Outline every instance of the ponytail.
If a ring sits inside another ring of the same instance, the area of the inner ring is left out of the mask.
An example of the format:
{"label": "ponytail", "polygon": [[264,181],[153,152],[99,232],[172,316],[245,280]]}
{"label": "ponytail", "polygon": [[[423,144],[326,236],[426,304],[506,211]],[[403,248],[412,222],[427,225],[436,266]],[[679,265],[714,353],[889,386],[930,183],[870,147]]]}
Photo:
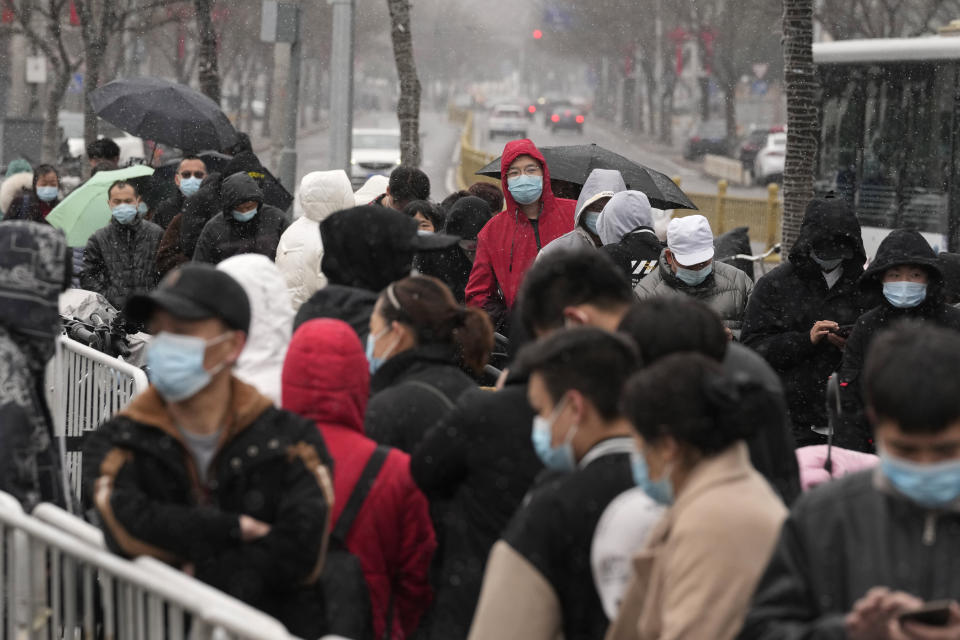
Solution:
{"label": "ponytail", "polygon": [[461,308],[456,311],[457,320],[453,332],[453,337],[458,349],[461,360],[469,368],[477,374],[481,373],[487,363],[494,346],[494,334],[492,324],[487,314],[478,308]]}

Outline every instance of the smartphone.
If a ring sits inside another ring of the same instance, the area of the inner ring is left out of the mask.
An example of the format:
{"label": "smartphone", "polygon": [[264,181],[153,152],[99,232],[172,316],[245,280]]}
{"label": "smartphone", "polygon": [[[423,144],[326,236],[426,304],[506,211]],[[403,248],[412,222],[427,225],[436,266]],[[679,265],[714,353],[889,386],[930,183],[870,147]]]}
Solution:
{"label": "smartphone", "polygon": [[950,620],[950,601],[934,601],[926,604],[920,609],[905,613],[899,616],[900,623],[911,622],[936,627],[946,627]]}
{"label": "smartphone", "polygon": [[849,337],[855,325],[851,324],[849,325],[841,325],[836,329],[830,332],[840,337],[845,339]]}

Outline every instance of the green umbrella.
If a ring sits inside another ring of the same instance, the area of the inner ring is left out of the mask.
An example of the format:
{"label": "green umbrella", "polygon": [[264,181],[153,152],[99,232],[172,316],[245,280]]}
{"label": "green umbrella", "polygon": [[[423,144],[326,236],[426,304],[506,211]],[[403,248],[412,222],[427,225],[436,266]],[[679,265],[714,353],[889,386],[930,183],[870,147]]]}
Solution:
{"label": "green umbrella", "polygon": [[154,169],[144,165],[136,165],[131,167],[112,171],[100,171],[72,192],[50,212],[46,219],[49,224],[65,232],[70,247],[84,247],[92,234],[109,223],[111,216],[107,193],[110,186],[118,180],[128,180],[153,175]]}

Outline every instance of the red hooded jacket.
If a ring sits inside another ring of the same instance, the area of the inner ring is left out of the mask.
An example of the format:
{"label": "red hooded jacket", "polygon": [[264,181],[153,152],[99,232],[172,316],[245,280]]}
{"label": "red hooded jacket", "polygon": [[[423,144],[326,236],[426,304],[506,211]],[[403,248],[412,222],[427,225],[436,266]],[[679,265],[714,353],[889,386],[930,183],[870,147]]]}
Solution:
{"label": "red hooded jacket", "polygon": [[[573,230],[575,201],[555,197],[550,186],[550,174],[544,158],[531,140],[524,139],[507,142],[501,160],[501,180],[506,209],[490,220],[479,233],[476,257],[465,292],[466,304],[487,309],[489,301],[498,299],[498,288],[508,309],[513,307],[523,277],[542,247],[560,236]],[[521,211],[509,191],[506,174],[512,162],[522,154],[536,158],[543,168],[543,191],[541,196],[542,210],[537,222],[540,242],[538,246],[533,224]]]}
{"label": "red hooded jacket", "polygon": [[[408,454],[393,449],[389,455],[355,520],[346,541],[347,549],[358,558],[363,569],[371,599],[376,637],[383,638],[392,589],[394,622],[391,638],[402,640],[414,631],[433,598],[428,577],[436,542],[427,500],[411,479]],[[343,321],[331,319],[316,319],[303,324],[294,335],[283,367],[282,384],[283,407],[316,422],[334,460],[335,501],[331,527],[335,525],[366,464],[377,445],[362,433],[369,392],[368,363],[356,333]]]}

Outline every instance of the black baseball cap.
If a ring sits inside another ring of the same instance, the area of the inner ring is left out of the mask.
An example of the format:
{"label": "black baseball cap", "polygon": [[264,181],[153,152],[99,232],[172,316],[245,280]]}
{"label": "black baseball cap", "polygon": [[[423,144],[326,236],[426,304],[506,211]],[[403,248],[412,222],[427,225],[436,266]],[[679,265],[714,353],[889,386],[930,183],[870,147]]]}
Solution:
{"label": "black baseball cap", "polygon": [[251,319],[250,303],[245,291],[235,279],[211,265],[203,263],[188,263],[169,273],[155,290],[147,294],[134,295],[128,302],[125,311],[129,319],[135,322],[148,322],[157,308],[162,309],[183,320],[199,320],[218,318],[233,329],[248,332]]}

